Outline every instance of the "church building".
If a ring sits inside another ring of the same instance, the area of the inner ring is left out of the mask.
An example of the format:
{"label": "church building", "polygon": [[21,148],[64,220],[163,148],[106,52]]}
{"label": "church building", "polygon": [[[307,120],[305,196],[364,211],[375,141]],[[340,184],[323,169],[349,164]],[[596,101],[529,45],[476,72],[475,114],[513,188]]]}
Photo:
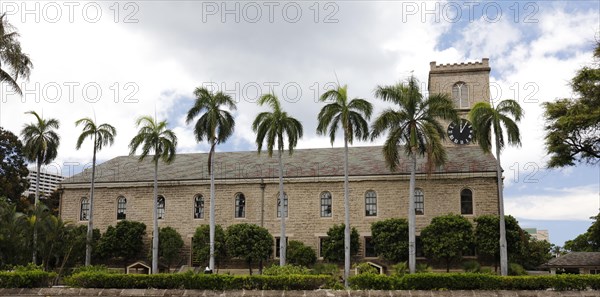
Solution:
{"label": "church building", "polygon": [[[343,148],[297,149],[293,155],[283,154],[285,184],[284,213],[278,212],[278,158],[271,158],[265,153],[258,155],[256,151],[238,152],[217,152],[215,162],[216,196],[215,223],[225,228],[236,223],[248,223],[265,226],[278,242],[281,216],[286,217],[287,240],[298,240],[314,248],[320,257],[320,243],[332,225],[344,223]],[[430,94],[441,93],[451,94],[460,116],[466,121],[459,123],[443,123],[447,128],[446,146],[448,162],[428,175],[424,158],[418,158],[415,196],[417,235],[434,217],[450,213],[460,214],[470,219],[483,214],[498,214],[498,202],[496,172],[496,159],[471,142],[472,130],[465,117],[476,102],[489,102],[489,60],[484,58],[481,62],[453,64],[439,64],[431,61],[428,84]],[[407,218],[410,160],[404,153],[397,171],[392,173],[386,165],[381,146],[349,147],[350,199],[350,223],[359,231],[361,248],[359,256],[367,259],[375,256],[371,239],[370,227],[373,222],[390,218]],[[158,182],[159,195],[158,202],[159,227],[174,227],[184,238],[188,264],[193,264],[190,254],[191,240],[196,228],[209,223],[210,179],[207,170],[208,153],[178,154],[173,164],[159,163]],[[115,225],[121,220],[139,221],[146,224],[148,237],[152,234],[152,202],[154,169],[150,159],[139,162],[136,156],[120,156],[97,166],[94,208],[94,226],[104,232],[109,225]],[[60,211],[63,220],[86,224],[89,216],[89,193],[91,169],[63,180],[61,186],[63,190]]]}

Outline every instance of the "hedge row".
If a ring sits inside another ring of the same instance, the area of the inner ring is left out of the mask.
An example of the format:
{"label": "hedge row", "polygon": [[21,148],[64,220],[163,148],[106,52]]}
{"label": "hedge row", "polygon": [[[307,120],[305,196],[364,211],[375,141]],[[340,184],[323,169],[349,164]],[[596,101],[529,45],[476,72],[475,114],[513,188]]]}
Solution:
{"label": "hedge row", "polygon": [[0,271],[0,288],[25,288],[44,287],[48,287],[51,283],[52,279],[57,275],[54,273],[50,273],[37,270],[32,271],[20,271],[12,272]]}
{"label": "hedge row", "polygon": [[600,289],[600,275],[558,275],[536,276],[512,276],[504,277],[495,275],[471,273],[446,273],[442,274],[428,273],[414,274],[402,276],[390,276],[370,274],[361,274],[350,278],[349,281],[352,289],[369,290],[544,290],[548,289],[561,290],[573,290]]}
{"label": "hedge row", "polygon": [[269,276],[262,275],[244,276],[240,276],[217,274],[195,274],[191,272],[186,273],[146,275],[138,274],[117,274],[90,272],[82,272],[65,279],[66,284],[73,287],[96,288],[136,288],[143,289],[147,288],[166,289],[188,289],[211,290],[237,290],[241,289],[254,290],[313,290],[321,288],[329,288],[335,284],[335,279],[327,275],[291,275]]}

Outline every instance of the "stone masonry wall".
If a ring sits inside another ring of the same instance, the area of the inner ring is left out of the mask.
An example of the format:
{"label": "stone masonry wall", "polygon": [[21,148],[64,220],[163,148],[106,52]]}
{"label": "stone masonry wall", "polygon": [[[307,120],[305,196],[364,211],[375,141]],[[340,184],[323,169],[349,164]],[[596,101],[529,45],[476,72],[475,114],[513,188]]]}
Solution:
{"label": "stone masonry wall", "polygon": [[[323,237],[332,225],[343,223],[344,218],[343,197],[343,182],[339,180],[333,181],[318,181],[308,181],[286,182],[284,188],[289,200],[289,216],[286,223],[286,232],[289,240],[300,240],[318,251],[319,237]],[[460,191],[465,188],[471,189],[473,193],[473,215],[466,215],[470,218],[484,214],[498,214],[496,177],[474,177],[466,175],[443,179],[422,177],[417,180],[416,186],[424,191],[424,215],[417,215],[417,232],[427,225],[433,217],[450,213],[460,213]],[[357,229],[361,235],[361,245],[365,244],[363,236],[370,236],[370,227],[373,222],[396,217],[407,218],[409,180],[404,178],[396,180],[354,180],[350,182],[351,216],[351,225]],[[183,236],[188,251],[194,231],[198,226],[209,223],[210,185],[203,182],[196,185],[178,185],[171,183],[159,186],[159,194],[164,196],[166,202],[164,219],[159,220],[159,227],[172,226]],[[117,224],[117,197],[122,196],[127,199],[127,219],[146,223],[148,238],[152,232],[152,183],[143,183],[136,186],[104,186],[98,183],[95,190],[94,213],[94,227],[104,232],[108,226]],[[261,191],[260,184],[246,181],[241,181],[234,183],[216,183],[216,222],[225,228],[235,223],[250,223],[260,225],[261,209]],[[65,188],[61,204],[61,215],[63,220],[84,224],[88,222],[79,220],[81,197],[89,197],[89,187],[83,185],[78,188],[69,187]],[[280,219],[276,217],[278,185],[276,180],[265,180],[264,209],[264,225],[274,237],[278,237],[280,232]],[[377,216],[365,216],[365,193],[368,189],[377,192]],[[320,217],[320,195],[324,190],[332,193],[332,217]],[[235,193],[243,193],[246,198],[246,218],[234,218]],[[194,220],[194,197],[201,193],[205,199],[204,218]]]}

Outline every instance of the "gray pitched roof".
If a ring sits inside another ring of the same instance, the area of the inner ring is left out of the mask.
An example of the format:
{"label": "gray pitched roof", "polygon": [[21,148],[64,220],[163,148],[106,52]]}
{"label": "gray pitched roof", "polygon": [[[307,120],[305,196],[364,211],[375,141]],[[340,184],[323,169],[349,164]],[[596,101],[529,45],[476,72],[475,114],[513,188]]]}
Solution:
{"label": "gray pitched roof", "polygon": [[596,266],[600,266],[600,252],[573,252],[550,260],[543,266],[548,267],[573,267]]}
{"label": "gray pitched roof", "polygon": [[[277,155],[276,151],[271,159],[265,151],[258,155],[255,150],[244,152],[217,152],[215,160],[215,179],[237,179],[272,178],[278,176]],[[286,151],[283,156],[286,177],[320,177],[343,176],[343,148],[319,148],[317,149],[296,149],[291,157]],[[96,169],[96,182],[123,182],[152,181],[154,168],[150,157],[140,163],[136,156],[120,156],[98,165]],[[409,158],[402,153],[399,169],[391,173],[384,160],[381,146],[371,146],[367,147],[349,147],[349,171],[351,176],[376,176],[398,174],[409,174]],[[452,146],[447,148],[448,162],[435,172],[445,173],[495,172],[495,158],[490,154],[483,153],[479,147],[473,146]],[[207,171],[208,153],[177,154],[175,161],[168,165],[159,162],[159,170],[158,179],[162,181],[205,180],[210,178]],[[81,173],[65,179],[62,184],[81,183],[89,182],[91,174],[91,168]],[[418,158],[417,173],[426,173],[426,164],[424,158]]]}

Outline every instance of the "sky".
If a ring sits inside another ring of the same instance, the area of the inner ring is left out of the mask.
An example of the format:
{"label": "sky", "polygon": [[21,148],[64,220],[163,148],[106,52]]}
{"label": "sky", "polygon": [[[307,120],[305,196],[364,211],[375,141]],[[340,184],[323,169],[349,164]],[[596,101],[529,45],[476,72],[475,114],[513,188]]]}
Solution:
{"label": "sky", "polygon": [[[505,179],[505,213],[515,216],[522,226],[549,230],[551,243],[559,245],[585,231],[600,208],[600,166],[581,165],[560,169],[546,169],[548,156],[544,148],[544,121],[541,103],[575,96],[568,83],[581,66],[590,65],[595,41],[600,39],[600,1],[489,1],[483,2],[421,1],[225,1],[89,1],[2,1],[0,10],[19,31],[23,50],[30,55],[34,65],[29,81],[22,81],[23,97],[18,96],[5,84],[0,84],[0,125],[16,134],[33,118],[24,112],[31,110],[60,120],[61,144],[58,157],[46,170],[70,175],[90,166],[92,149],[90,141],[77,151],[74,145],[81,128],[73,124],[79,118],[88,117],[114,125],[119,131],[114,145],[98,153],[99,163],[129,153],[128,144],[136,131],[133,120],[143,115],[153,115],[166,120],[179,137],[178,153],[207,152],[208,144],[195,142],[191,127],[185,123],[185,114],[194,102],[193,89],[203,86],[228,93],[237,101],[235,134],[218,151],[256,150],[251,123],[261,108],[255,104],[261,94],[272,91],[283,100],[283,108],[303,123],[306,133],[297,148],[330,147],[329,139],[315,134],[316,116],[322,105],[316,101],[319,95],[336,83],[347,84],[350,96],[369,99],[375,106],[375,115],[388,106],[373,96],[374,86],[393,84],[413,75],[422,82],[425,91],[430,62],[445,63],[475,62],[488,57],[491,65],[490,94],[493,102],[503,99],[517,99],[526,112],[520,124],[523,146],[504,150],[502,156]],[[372,143],[354,143],[358,145],[376,145],[384,143],[382,138]],[[338,139],[333,146],[342,146]]]}

